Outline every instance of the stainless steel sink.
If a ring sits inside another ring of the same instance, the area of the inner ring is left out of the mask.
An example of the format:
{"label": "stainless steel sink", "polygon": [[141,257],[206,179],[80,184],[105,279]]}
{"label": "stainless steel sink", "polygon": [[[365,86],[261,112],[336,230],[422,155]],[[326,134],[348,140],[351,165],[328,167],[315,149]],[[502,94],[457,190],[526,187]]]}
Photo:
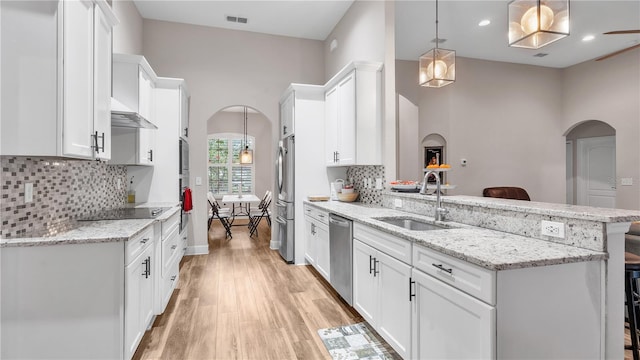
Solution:
{"label": "stainless steel sink", "polygon": [[382,217],[373,219],[384,222],[388,224],[404,228],[409,230],[418,231],[424,231],[435,230],[448,229],[448,227],[436,225],[434,224],[418,220],[412,218],[390,217]]}

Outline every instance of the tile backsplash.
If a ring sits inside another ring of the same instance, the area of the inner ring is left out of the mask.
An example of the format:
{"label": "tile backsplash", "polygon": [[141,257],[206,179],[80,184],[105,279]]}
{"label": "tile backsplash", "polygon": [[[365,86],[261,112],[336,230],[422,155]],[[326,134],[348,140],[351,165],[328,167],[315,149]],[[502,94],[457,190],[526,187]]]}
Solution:
{"label": "tile backsplash", "polygon": [[[1,156],[0,160],[2,171],[0,198],[1,198],[1,220],[0,237],[7,238],[41,236],[51,235],[70,229],[77,218],[91,214],[99,210],[124,206],[126,200],[127,166],[116,166],[97,161],[50,158]],[[33,183],[33,202],[25,203],[25,183]],[[122,186],[118,188],[118,180]]]}
{"label": "tile backsplash", "polygon": [[[354,189],[360,193],[360,198],[357,200],[363,203],[368,204],[382,205],[383,199],[383,189],[376,189],[376,179],[382,179],[383,188],[385,183],[384,174],[385,173],[384,166],[380,165],[370,165],[368,166],[352,166],[347,169],[347,178],[354,183]],[[367,181],[371,182],[367,188]]]}

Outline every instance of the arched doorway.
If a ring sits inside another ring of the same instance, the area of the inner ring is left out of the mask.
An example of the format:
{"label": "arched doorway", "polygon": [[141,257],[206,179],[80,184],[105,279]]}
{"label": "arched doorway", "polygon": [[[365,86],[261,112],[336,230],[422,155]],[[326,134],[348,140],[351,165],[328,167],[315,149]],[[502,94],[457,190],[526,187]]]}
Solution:
{"label": "arched doorway", "polygon": [[598,120],[588,120],[575,125],[566,134],[566,154],[567,204],[614,208],[616,207],[616,152],[615,129],[606,123]]}
{"label": "arched doorway", "polygon": [[[272,190],[274,185],[274,155],[272,139],[272,123],[263,113],[249,106],[242,105],[226,106],[207,120],[208,158],[208,191],[213,192],[216,197],[226,194],[238,193],[240,191],[253,193],[261,198],[267,190]],[[247,124],[246,135],[250,147],[253,151],[253,164],[240,166],[238,153],[244,146],[244,107],[247,107]]]}

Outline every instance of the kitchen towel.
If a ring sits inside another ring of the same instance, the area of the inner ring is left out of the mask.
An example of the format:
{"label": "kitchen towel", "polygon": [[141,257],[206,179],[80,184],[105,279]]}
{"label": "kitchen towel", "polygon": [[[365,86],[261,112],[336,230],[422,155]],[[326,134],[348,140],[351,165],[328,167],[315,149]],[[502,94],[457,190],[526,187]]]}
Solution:
{"label": "kitchen towel", "polygon": [[192,200],[192,196],[190,188],[186,187],[184,191],[183,198],[183,204],[182,202],[183,211],[187,212],[193,209]]}

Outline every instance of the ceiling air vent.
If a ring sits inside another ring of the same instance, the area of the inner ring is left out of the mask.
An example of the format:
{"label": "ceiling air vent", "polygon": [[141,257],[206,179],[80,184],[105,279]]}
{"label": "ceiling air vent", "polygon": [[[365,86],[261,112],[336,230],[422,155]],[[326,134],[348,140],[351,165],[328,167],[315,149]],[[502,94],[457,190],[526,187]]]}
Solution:
{"label": "ceiling air vent", "polygon": [[548,53],[538,53],[532,56],[537,57],[541,58],[544,57],[548,55]]}
{"label": "ceiling air vent", "polygon": [[248,19],[243,17],[231,16],[227,15],[225,19],[229,22],[233,22],[238,23],[247,24],[248,20]]}

